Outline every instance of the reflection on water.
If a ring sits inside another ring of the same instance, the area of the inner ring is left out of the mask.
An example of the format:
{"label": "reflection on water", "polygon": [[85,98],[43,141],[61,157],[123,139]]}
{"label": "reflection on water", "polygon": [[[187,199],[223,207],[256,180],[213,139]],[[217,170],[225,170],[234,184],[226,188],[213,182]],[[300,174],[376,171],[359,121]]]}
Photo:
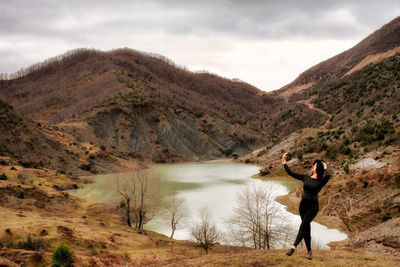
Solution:
{"label": "reflection on water", "polygon": [[[174,164],[156,165],[152,167],[151,176],[157,180],[158,192],[164,200],[167,200],[173,191],[176,191],[178,197],[184,198],[190,214],[189,218],[186,223],[188,229],[180,229],[175,232],[174,238],[179,239],[190,239],[190,227],[196,220],[200,208],[207,206],[211,211],[216,224],[223,230],[225,226],[224,222],[232,213],[232,206],[236,201],[238,192],[248,185],[262,183],[268,183],[272,184],[274,197],[288,193],[289,188],[293,188],[297,184],[286,181],[263,181],[256,179],[252,179],[251,176],[258,173],[259,167],[250,165],[231,163],[206,163],[202,164],[194,163],[188,164]],[[80,197],[103,201],[120,201],[114,190],[115,179],[116,175],[110,174],[106,175],[96,175],[94,178],[95,183],[86,185],[85,189],[73,190],[72,194]],[[320,248],[328,248],[327,243],[345,239],[347,235],[336,229],[330,229],[318,223],[313,222],[311,226],[313,241],[317,240]],[[145,226],[146,229],[153,230],[168,235],[172,232],[169,226],[168,217],[164,214],[154,218]],[[287,214],[291,226],[297,230],[301,221],[299,216],[287,212],[282,204],[278,204],[282,212]]]}

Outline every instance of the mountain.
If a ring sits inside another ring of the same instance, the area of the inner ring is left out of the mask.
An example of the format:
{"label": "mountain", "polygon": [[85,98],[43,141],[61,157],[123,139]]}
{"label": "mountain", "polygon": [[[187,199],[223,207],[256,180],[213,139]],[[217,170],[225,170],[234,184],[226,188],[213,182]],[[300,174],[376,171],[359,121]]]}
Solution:
{"label": "mountain", "polygon": [[367,117],[376,132],[380,126],[392,128],[385,120],[391,120],[399,108],[398,72],[400,41],[400,18],[397,18],[369,36],[352,48],[305,71],[292,83],[274,92],[266,93],[244,82],[225,79],[210,73],[195,73],[178,66],[166,58],[158,55],[145,53],[126,48],[105,52],[83,49],[76,50],[35,65],[14,75],[11,79],[0,80],[0,98],[8,102],[26,116],[45,125],[54,125],[58,129],[75,137],[75,142],[91,143],[119,157],[149,157],[157,162],[210,159],[246,154],[265,145],[270,146],[300,129],[324,127],[330,129],[341,125],[351,128],[360,135]]}
{"label": "mountain", "polygon": [[269,109],[264,103],[270,101],[273,106],[273,99],[261,96],[259,90],[247,84],[224,79],[209,73],[193,73],[178,67],[166,59],[128,49],[121,49],[109,52],[103,52],[88,50],[78,50],[37,65],[32,67],[17,79],[1,81],[0,95],[28,117],[46,124],[58,124],[61,130],[68,131],[82,141],[91,142],[112,152],[137,157],[150,157],[156,161],[195,160],[216,158],[233,154],[243,155],[264,144],[265,133],[257,131],[260,119]]}
{"label": "mountain", "polygon": [[[120,156],[149,157],[158,162],[211,159],[246,154],[264,145],[275,137],[276,133],[285,134],[292,130],[311,126],[316,123],[312,118],[319,113],[312,110],[305,110],[305,106],[294,107],[308,116],[291,118],[283,124],[279,123],[280,117],[286,113],[288,108],[282,108],[282,99],[271,96],[244,82],[225,79],[210,73],[194,73],[176,65],[164,57],[152,54],[148,54],[129,49],[120,49],[108,52],[80,49],[35,65],[16,74],[12,79],[0,81],[0,97],[10,103],[20,112],[32,119],[48,125],[57,125],[61,130],[77,136],[77,141],[91,142],[99,147],[104,146],[108,151]],[[277,130],[273,134],[271,128]]]}
{"label": "mountain", "polygon": [[310,87],[315,84],[329,80],[333,80],[340,79],[343,75],[351,73],[362,68],[370,63],[375,63],[385,58],[392,56],[400,51],[400,17],[398,17],[382,27],[364,39],[354,47],[316,65],[305,71],[291,83],[278,90],[273,92],[274,95],[282,96],[287,98],[291,95]]}
{"label": "mountain", "polygon": [[[321,116],[328,116],[329,120],[323,124],[329,128],[334,128],[340,126],[352,129],[352,133],[361,138],[365,137],[365,131],[380,135],[378,139],[383,142],[383,134],[393,129],[393,122],[397,122],[397,115],[400,111],[400,78],[398,70],[400,69],[400,16],[375,32],[350,49],[309,69],[301,74],[297,79],[290,84],[274,92],[273,95],[284,98],[289,103],[303,103],[320,112]],[[375,128],[369,130],[363,127],[369,127]],[[372,142],[371,138],[368,142]]]}

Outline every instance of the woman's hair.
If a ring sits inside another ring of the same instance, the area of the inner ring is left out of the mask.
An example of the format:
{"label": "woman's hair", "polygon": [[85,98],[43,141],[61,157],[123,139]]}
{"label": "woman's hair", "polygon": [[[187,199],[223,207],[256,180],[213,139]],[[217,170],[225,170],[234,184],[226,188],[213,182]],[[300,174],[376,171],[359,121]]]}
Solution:
{"label": "woman's hair", "polygon": [[316,164],[316,168],[317,178],[320,179],[323,177],[325,171],[324,168],[323,164],[321,160],[315,160],[313,164],[313,165]]}

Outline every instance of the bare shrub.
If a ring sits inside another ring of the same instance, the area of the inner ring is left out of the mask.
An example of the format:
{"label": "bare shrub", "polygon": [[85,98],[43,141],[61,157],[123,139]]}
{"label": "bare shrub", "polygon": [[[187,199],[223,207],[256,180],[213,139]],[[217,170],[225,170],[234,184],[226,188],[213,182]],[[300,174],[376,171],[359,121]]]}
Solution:
{"label": "bare shrub", "polygon": [[229,231],[228,238],[233,244],[238,245],[252,247],[255,249],[268,249],[282,247],[288,243],[288,238],[290,234],[290,227],[287,220],[277,204],[274,200],[271,194],[273,187],[269,184],[253,184],[245,187],[239,194],[235,205],[233,209],[234,214],[227,220]]}
{"label": "bare shrub", "polygon": [[212,223],[212,219],[210,215],[210,212],[208,208],[204,208],[200,210],[200,221],[192,227],[191,232],[192,236],[200,247],[202,247],[205,251],[207,255],[209,250],[214,245],[221,240],[222,234],[218,229],[215,224]]}

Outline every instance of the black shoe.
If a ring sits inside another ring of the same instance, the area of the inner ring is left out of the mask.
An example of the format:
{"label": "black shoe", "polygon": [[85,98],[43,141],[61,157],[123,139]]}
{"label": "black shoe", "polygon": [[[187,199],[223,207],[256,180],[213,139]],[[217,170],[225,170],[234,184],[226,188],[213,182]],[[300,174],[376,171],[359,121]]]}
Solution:
{"label": "black shoe", "polygon": [[291,256],[294,252],[295,250],[292,248],[286,252],[287,257],[288,256]]}
{"label": "black shoe", "polygon": [[308,254],[307,258],[308,260],[312,260],[312,251],[309,251]]}

